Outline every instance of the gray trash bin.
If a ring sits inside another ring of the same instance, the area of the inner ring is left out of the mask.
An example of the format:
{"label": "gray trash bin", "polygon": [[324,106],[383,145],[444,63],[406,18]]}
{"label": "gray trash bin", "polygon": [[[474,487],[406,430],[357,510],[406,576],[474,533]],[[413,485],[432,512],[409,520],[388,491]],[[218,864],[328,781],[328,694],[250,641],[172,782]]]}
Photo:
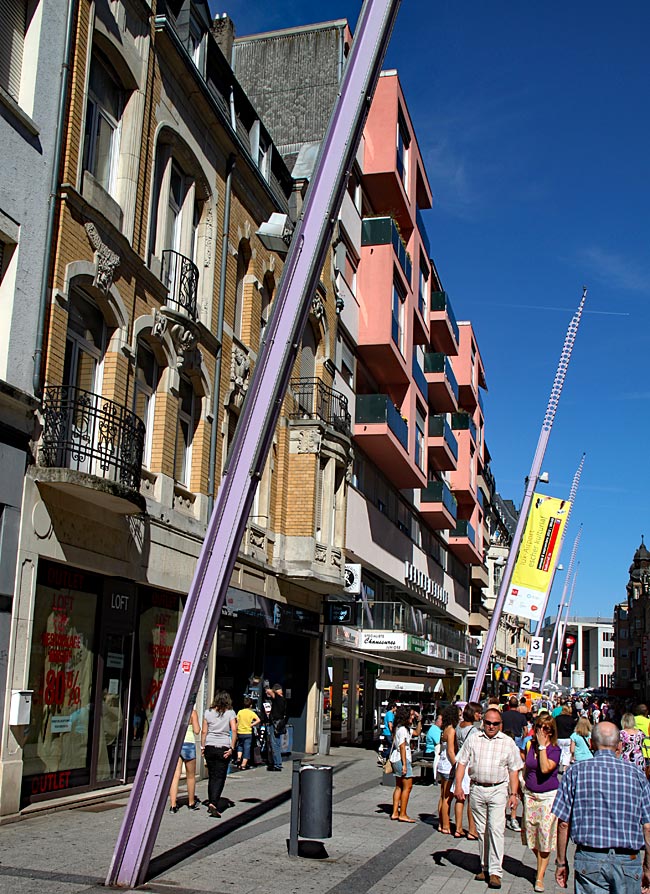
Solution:
{"label": "gray trash bin", "polygon": [[300,792],[299,833],[300,837],[315,839],[332,838],[332,805],[333,771],[332,766],[306,765],[301,767],[300,774]]}

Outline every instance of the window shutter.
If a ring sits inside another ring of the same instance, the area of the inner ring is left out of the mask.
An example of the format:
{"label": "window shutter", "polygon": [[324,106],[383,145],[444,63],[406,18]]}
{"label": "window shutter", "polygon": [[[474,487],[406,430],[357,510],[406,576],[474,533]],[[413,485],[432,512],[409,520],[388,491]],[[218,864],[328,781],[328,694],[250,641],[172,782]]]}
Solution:
{"label": "window shutter", "polygon": [[0,0],[0,84],[13,98],[18,99],[19,94],[23,55],[23,50],[26,25],[26,0]]}

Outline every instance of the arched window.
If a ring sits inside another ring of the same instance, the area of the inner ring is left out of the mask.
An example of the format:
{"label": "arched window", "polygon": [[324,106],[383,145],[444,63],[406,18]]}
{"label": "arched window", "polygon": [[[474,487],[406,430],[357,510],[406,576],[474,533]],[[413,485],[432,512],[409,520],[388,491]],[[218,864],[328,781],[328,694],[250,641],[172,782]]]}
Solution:
{"label": "arched window", "polygon": [[315,379],[316,375],[316,366],[317,346],[318,342],[314,328],[308,320],[303,336],[300,364],[300,379]]}
{"label": "arched window", "polygon": [[107,339],[105,321],[102,313],[91,298],[76,289],[71,289],[69,296],[68,319],[65,353],[63,383],[65,387],[95,394],[99,389],[99,376],[98,372],[105,349]]}
{"label": "arched window", "polygon": [[134,392],[134,412],[145,423],[145,440],[143,456],[143,464],[146,468],[150,468],[151,462],[151,451],[153,438],[156,394],[160,379],[160,369],[155,354],[151,347],[143,337],[139,337],[137,342],[136,366]]}
{"label": "arched window", "polygon": [[189,489],[191,484],[192,450],[194,439],[200,416],[201,406],[201,399],[195,392],[191,382],[187,377],[181,375],[179,385],[179,403],[177,423],[176,444],[174,470],[174,478],[182,486]]}
{"label": "arched window", "polygon": [[84,143],[83,168],[91,174],[103,189],[114,197],[119,154],[120,124],[125,102],[125,93],[114,70],[106,58],[97,48],[93,48],[88,89]]}
{"label": "arched window", "polygon": [[243,326],[244,312],[244,292],[245,278],[247,274],[251,258],[251,252],[248,240],[241,240],[239,244],[237,255],[237,265],[236,284],[235,307],[234,332],[236,338],[241,339]]}

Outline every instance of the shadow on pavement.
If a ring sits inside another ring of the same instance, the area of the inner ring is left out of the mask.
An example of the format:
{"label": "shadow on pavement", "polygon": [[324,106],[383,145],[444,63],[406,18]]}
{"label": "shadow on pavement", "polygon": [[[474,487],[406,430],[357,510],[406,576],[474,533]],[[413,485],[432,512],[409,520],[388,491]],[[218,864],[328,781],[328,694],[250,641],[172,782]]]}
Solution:
{"label": "shadow on pavement", "polygon": [[[444,850],[439,850],[432,853],[432,859],[437,866],[445,866],[445,861],[472,874],[477,873],[480,869],[480,862],[478,850],[471,852],[451,848]],[[503,871],[516,878],[523,878],[534,884],[536,877],[535,868],[527,866],[519,860],[505,855],[503,861]]]}

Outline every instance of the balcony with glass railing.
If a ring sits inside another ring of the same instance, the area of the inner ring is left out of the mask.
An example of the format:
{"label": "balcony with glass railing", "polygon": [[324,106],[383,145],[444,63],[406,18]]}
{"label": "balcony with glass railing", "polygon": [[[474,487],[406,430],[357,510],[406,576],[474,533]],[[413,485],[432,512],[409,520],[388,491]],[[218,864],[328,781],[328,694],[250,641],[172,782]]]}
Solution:
{"label": "balcony with glass railing", "polygon": [[390,397],[384,394],[356,395],[355,413],[354,438],[370,458],[388,476],[395,486],[402,488],[422,486],[426,480],[424,473],[416,464],[415,455],[409,452],[409,426]]}
{"label": "balcony with glass railing", "polygon": [[466,564],[481,564],[483,560],[482,551],[477,545],[476,540],[476,533],[472,525],[469,520],[458,519],[455,529],[449,531],[449,547],[456,557]]}
{"label": "balcony with glass railing", "polygon": [[430,305],[430,323],[431,337],[433,344],[443,352],[449,355],[457,355],[459,350],[460,332],[448,294],[444,291],[432,293]]}
{"label": "balcony with glass railing", "polygon": [[429,406],[434,411],[455,411],[458,407],[458,385],[450,361],[444,353],[438,352],[430,352],[425,354],[424,372],[428,384]]}
{"label": "balcony with glass railing", "polygon": [[469,414],[461,411],[462,412],[452,413],[451,420],[451,426],[454,431],[469,431],[471,437],[475,445],[477,444],[477,430],[476,425]]}
{"label": "balcony with glass railing", "polygon": [[412,270],[411,259],[394,220],[390,215],[381,217],[367,218],[362,219],[362,238],[361,243],[362,247],[371,246],[391,245],[396,259],[410,287],[411,284]]}
{"label": "balcony with glass railing", "polygon": [[458,453],[458,443],[444,413],[429,415],[427,443],[430,467],[440,471],[448,471],[457,469]]}
{"label": "balcony with glass railing", "polygon": [[425,488],[420,489],[420,512],[428,525],[435,530],[451,530],[456,523],[457,515],[457,502],[448,485],[443,481],[430,481]]}

